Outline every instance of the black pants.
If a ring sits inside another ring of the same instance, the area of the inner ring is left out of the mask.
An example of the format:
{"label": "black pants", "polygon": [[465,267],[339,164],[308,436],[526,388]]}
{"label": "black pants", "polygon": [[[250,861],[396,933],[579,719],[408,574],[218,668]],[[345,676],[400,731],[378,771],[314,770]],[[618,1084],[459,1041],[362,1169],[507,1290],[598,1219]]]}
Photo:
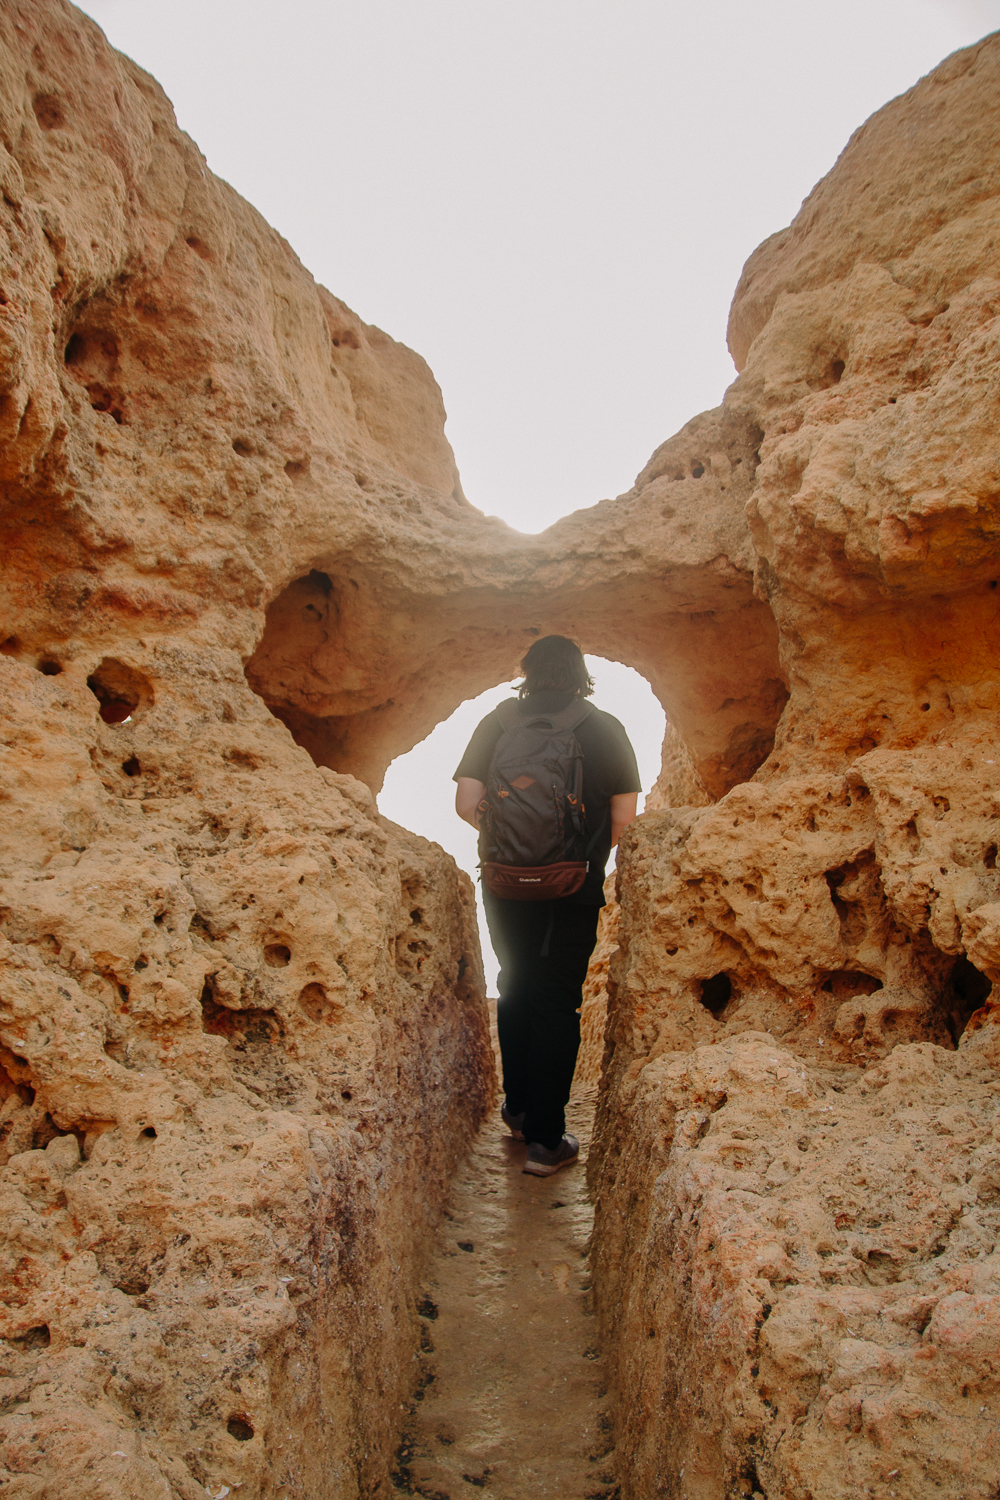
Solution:
{"label": "black pants", "polygon": [[595,942],[600,908],[558,900],[547,902],[518,901],[496,898],[484,890],[484,905],[493,948],[500,963],[498,1029],[503,1068],[503,1084],[510,1113],[525,1113],[524,1131],[526,1139],[554,1150],[564,1135],[565,1115],[579,1046],[582,988]]}

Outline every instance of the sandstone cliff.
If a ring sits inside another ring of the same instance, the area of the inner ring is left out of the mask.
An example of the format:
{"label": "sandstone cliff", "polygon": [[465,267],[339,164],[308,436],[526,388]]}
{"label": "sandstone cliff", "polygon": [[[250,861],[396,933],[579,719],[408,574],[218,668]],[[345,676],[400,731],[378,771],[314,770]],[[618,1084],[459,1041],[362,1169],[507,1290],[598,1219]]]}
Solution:
{"label": "sandstone cliff", "polygon": [[3,256],[0,266],[0,474],[3,480],[0,681],[4,729],[0,776],[0,1309],[3,1484],[18,1497],[197,1495],[239,1485],[241,1496],[376,1494],[385,1484],[416,1333],[412,1313],[421,1255],[455,1162],[490,1102],[493,1079],[470,886],[439,849],[379,820],[372,798],[386,766],[467,696],[508,677],[534,634],[561,628],[644,669],[671,707],[705,782],[718,794],[767,756],[784,697],[771,610],[753,597],[752,550],[743,512],[757,437],[740,415],[703,418],[660,453],[630,494],[530,539],[478,514],[462,496],[435,382],[423,362],[316,285],[281,238],[207,168],[156,85],[64,0],[2,0],[0,17]]}
{"label": "sandstone cliff", "polygon": [[439,849],[379,819],[373,799],[387,765],[467,697],[505,679],[535,634],[558,629],[646,674],[671,719],[655,806],[625,837],[619,888],[591,980],[586,1067],[597,1075],[605,968],[609,1017],[593,1183],[597,1197],[596,1293],[619,1392],[619,1448],[627,1497],[990,1495],[994,1487],[998,1017],[989,995],[1000,968],[996,707],[997,153],[999,40],[961,52],[863,127],[792,226],[752,256],[735,299],[730,339],[742,372],[723,402],[659,448],[630,491],[527,538],[480,514],[462,496],[435,382],[423,362],[315,284],[280,237],[207,168],[156,85],[64,0],[0,0],[2,585],[0,815],[0,1482],[13,1500],[166,1496],[384,1495],[400,1402],[409,1388],[419,1263],[457,1158],[486,1110],[494,1086],[470,886]]}
{"label": "sandstone cliff", "polygon": [[370,789],[348,773],[317,766],[249,687],[242,667],[262,629],[267,599],[337,546],[375,546],[386,528],[402,541],[464,512],[437,387],[423,363],[315,285],[280,238],[207,169],[157,86],[68,4],[0,5],[3,260],[0,266],[0,465],[4,479],[0,654],[0,1491],[12,1497],[158,1497],[375,1494],[384,1483],[400,1405],[410,1388],[420,1250],[440,1208],[454,1163],[493,1094],[492,1066],[471,887],[441,850],[379,819]]}
{"label": "sandstone cliff", "polygon": [[960,52],[862,126],[791,225],[749,259],[733,304],[729,339],[741,372],[721,409],[761,432],[748,510],[758,596],[773,609],[789,696],[773,753],[752,778],[709,806],[691,806],[682,765],[674,794],[625,835],[599,1153],[590,1164],[598,1205],[597,1278],[616,1364],[627,1495],[843,1497],[993,1494],[997,1461],[995,1328],[1000,1314],[997,1075],[1000,1032],[990,984],[1000,976],[998,669],[997,339],[1000,334],[1000,37]]}

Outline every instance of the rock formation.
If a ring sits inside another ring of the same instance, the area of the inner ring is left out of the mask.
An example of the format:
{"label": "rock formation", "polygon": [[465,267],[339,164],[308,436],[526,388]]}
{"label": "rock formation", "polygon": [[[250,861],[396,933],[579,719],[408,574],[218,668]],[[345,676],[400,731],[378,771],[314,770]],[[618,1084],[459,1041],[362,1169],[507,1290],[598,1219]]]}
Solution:
{"label": "rock formation", "polygon": [[998,40],[961,52],[862,127],[794,224],[751,257],[735,299],[730,340],[742,373],[723,401],[658,449],[629,492],[524,538],[463,498],[436,384],[422,361],[318,287],[277,234],[205,166],[156,85],[65,0],[0,0],[2,591],[0,595],[0,1489],[13,1500],[311,1496],[385,1496],[401,1398],[410,1387],[419,1267],[456,1161],[493,1097],[488,1025],[469,883],[438,848],[380,819],[374,801],[386,766],[466,698],[506,679],[534,635],[558,629],[646,674],[671,720],[653,809],[629,831],[590,991],[587,1066],[596,1077],[605,987],[609,1019],[592,1181],[597,1199],[596,1298],[618,1387],[624,1495],[689,1497],[992,1494],[995,1391],[998,1014],[988,998],[999,969],[996,532]]}
{"label": "rock formation", "polygon": [[14,1500],[171,1497],[376,1494],[385,1481],[401,1401],[410,1390],[420,1252],[439,1212],[455,1161],[492,1097],[493,1075],[471,887],[441,850],[379,819],[370,789],[352,775],[316,765],[249,687],[242,667],[263,627],[266,601],[334,545],[393,531],[400,548],[414,512],[440,526],[462,511],[438,390],[423,363],[314,285],[282,240],[206,168],[157,87],[67,4],[26,2],[0,5],[5,256],[0,272],[4,580],[0,620],[3,741],[0,842],[0,1491]]}
{"label": "rock formation", "polygon": [[995,1331],[1000,1314],[997,1075],[1000,1031],[990,986],[1000,975],[998,672],[998,463],[995,437],[1000,323],[1000,36],[955,55],[862,126],[789,229],[769,239],[748,261],[733,304],[729,341],[741,372],[722,409],[762,432],[748,511],[758,594],[774,611],[789,694],[773,752],[754,777],[709,806],[692,806],[685,767],[676,793],[625,835],[617,954],[612,960],[600,1151],[590,1163],[597,1204],[597,1278],[622,1401],[619,1437],[629,1496],[913,1496],[993,1494],[997,1460]]}

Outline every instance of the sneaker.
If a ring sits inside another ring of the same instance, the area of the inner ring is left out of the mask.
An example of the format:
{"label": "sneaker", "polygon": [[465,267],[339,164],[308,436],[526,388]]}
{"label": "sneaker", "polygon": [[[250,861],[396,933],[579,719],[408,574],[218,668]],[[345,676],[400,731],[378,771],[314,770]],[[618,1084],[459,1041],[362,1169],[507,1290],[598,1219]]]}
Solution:
{"label": "sneaker", "polygon": [[524,1142],[523,1126],[525,1117],[525,1111],[515,1115],[509,1112],[505,1103],[501,1110],[501,1116],[503,1123],[507,1125],[514,1140]]}
{"label": "sneaker", "polygon": [[546,1176],[552,1175],[562,1167],[577,1161],[579,1152],[579,1141],[572,1135],[565,1133],[558,1147],[553,1150],[549,1150],[539,1143],[530,1143],[523,1172],[535,1175]]}

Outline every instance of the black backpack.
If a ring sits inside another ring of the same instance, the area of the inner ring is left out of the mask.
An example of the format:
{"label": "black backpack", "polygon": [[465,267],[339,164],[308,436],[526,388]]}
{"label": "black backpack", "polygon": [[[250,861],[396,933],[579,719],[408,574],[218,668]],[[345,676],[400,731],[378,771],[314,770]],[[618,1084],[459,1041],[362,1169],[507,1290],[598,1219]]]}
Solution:
{"label": "black backpack", "polygon": [[480,804],[480,853],[484,885],[493,895],[509,899],[546,900],[574,894],[583,885],[588,868],[585,811],[582,795],[583,752],[573,730],[593,711],[590,705],[577,700],[558,713],[525,715],[516,702],[506,701],[496,709],[503,731],[491,758],[485,792]]}

